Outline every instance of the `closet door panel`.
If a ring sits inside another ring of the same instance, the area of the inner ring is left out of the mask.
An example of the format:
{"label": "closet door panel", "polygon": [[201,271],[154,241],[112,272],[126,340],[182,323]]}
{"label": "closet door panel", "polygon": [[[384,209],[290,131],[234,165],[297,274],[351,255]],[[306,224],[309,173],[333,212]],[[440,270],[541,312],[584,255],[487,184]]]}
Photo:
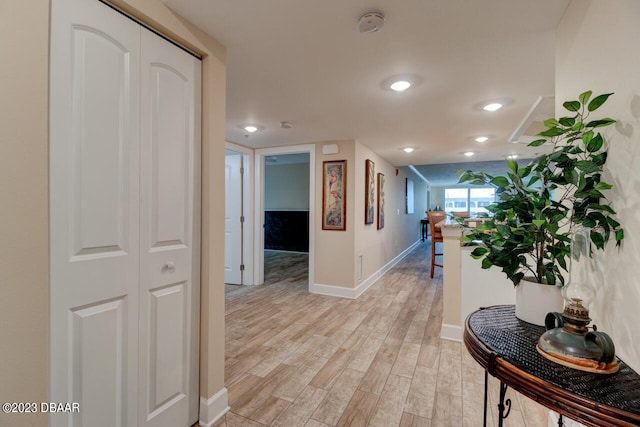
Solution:
{"label": "closet door panel", "polygon": [[199,85],[199,61],[166,41],[143,30],[142,40],[141,127],[141,189],[143,196],[141,207],[141,239],[140,339],[141,349],[140,374],[141,393],[139,404],[141,409],[140,426],[182,425],[189,414],[189,394],[197,385],[192,373],[197,356],[198,332],[198,275],[195,269],[199,249],[194,241],[194,217],[198,199],[195,189],[197,134],[195,128],[197,107],[194,92]]}
{"label": "closet door panel", "polygon": [[137,423],[139,230],[139,47],[140,27],[100,2],[81,0],[52,0],[50,86],[50,200],[51,402],[79,402],[80,413],[50,415],[50,425],[132,426]]}
{"label": "closet door panel", "polygon": [[151,171],[150,192],[151,202],[150,223],[151,229],[150,250],[179,245],[183,247],[189,246],[187,233],[190,192],[189,191],[189,175],[190,171],[189,156],[192,149],[190,145],[192,128],[189,123],[191,111],[189,104],[192,99],[188,78],[175,69],[169,67],[165,64],[150,64],[151,84],[154,90],[150,93],[151,113],[149,126],[152,133],[149,148],[151,152]]}
{"label": "closet door panel", "polygon": [[[126,322],[127,301],[123,299],[116,299],[72,310],[72,329],[71,372],[73,396],[70,401],[79,403],[81,410],[76,416],[79,425],[128,425],[123,418],[127,407],[125,399],[127,395],[123,390],[126,385],[121,382],[127,375],[123,371],[126,366],[125,354],[127,347],[125,340],[127,333],[124,329]],[[105,394],[105,390],[112,391]]]}
{"label": "closet door panel", "polygon": [[71,218],[74,247],[74,256],[87,254],[107,256],[116,251],[121,255],[129,250],[128,237],[130,224],[127,209],[130,183],[128,146],[133,141],[129,137],[131,101],[125,94],[129,91],[130,55],[126,48],[106,34],[84,27],[74,27],[73,32],[73,83],[72,130],[71,149],[73,168],[70,172],[72,184],[72,214]]}
{"label": "closet door panel", "polygon": [[149,324],[150,335],[149,372],[149,412],[152,417],[171,406],[176,401],[184,398],[188,378],[183,367],[187,363],[184,352],[186,341],[185,331],[187,324],[186,312],[188,308],[187,294],[188,290],[184,282],[155,289],[149,292],[150,303]]}

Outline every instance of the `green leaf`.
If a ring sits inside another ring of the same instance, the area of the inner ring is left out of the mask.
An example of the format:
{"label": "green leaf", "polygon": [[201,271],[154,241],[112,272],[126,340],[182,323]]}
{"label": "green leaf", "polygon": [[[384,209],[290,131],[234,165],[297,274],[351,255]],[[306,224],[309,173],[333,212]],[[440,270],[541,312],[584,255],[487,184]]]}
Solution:
{"label": "green leaf", "polygon": [[554,271],[546,270],[545,270],[544,274],[547,281],[547,284],[552,286],[556,284],[556,278],[554,273],[552,272]]}
{"label": "green leaf", "polygon": [[541,136],[551,137],[563,135],[566,131],[564,129],[557,127],[553,127],[539,133],[538,135]]}
{"label": "green leaf", "polygon": [[587,143],[587,150],[592,153],[595,152],[599,151],[602,147],[604,142],[601,135],[599,133],[588,142],[584,141]]}
{"label": "green leaf", "polygon": [[603,235],[599,233],[592,230],[590,234],[591,240],[599,250],[604,248],[605,240]]}
{"label": "green leaf", "polygon": [[579,96],[579,100],[581,104],[586,105],[590,98],[592,94],[592,91],[589,90],[584,92]]}
{"label": "green leaf", "polygon": [[563,148],[559,150],[557,150],[549,154],[549,159],[553,161],[560,161],[561,158],[564,158],[566,160],[568,158],[565,153]]}
{"label": "green leaf", "polygon": [[489,249],[485,247],[477,247],[471,252],[471,256],[475,259],[477,259],[483,256],[488,252],[489,252]]}
{"label": "green leaf", "polygon": [[537,176],[532,176],[528,183],[527,182],[527,187],[531,187],[531,186],[536,183],[541,179]]}
{"label": "green leaf", "polygon": [[593,162],[599,166],[603,166],[606,162],[607,157],[607,153],[606,151],[596,155],[592,155],[591,158]]}
{"label": "green leaf", "polygon": [[458,183],[462,183],[470,180],[471,178],[470,174],[466,172],[464,172],[460,177]]}
{"label": "green leaf", "polygon": [[503,188],[508,186],[509,184],[509,182],[507,178],[502,176],[499,176],[494,178],[489,182],[492,184],[498,187],[499,187]]}
{"label": "green leaf", "polygon": [[608,190],[612,188],[613,187],[612,185],[605,182],[599,182],[595,185],[595,189],[598,190]]}
{"label": "green leaf", "polygon": [[577,132],[582,130],[585,128],[585,124],[583,122],[579,121],[572,126],[572,130]]}
{"label": "green leaf", "polygon": [[614,215],[616,214],[615,210],[608,205],[604,205],[592,203],[588,205],[589,209],[601,211]]}
{"label": "green leaf", "polygon": [[603,119],[591,121],[586,126],[591,128],[602,127],[608,126],[616,122],[616,120],[609,118],[603,118]]}
{"label": "green leaf", "polygon": [[578,186],[579,184],[580,179],[580,175],[575,169],[571,168],[572,169],[566,170],[564,175],[567,182],[574,185]]}
{"label": "green leaf", "polygon": [[615,237],[616,241],[620,242],[621,241],[624,239],[624,230],[622,229],[618,230],[617,229]]}
{"label": "green leaf", "polygon": [[519,169],[518,172],[518,176],[521,178],[523,178],[530,175],[531,171],[531,165],[529,165],[524,168]]}
{"label": "green leaf", "polygon": [[493,266],[493,264],[491,260],[489,258],[485,257],[482,261],[482,269],[488,269]]}
{"label": "green leaf", "polygon": [[609,93],[607,94],[603,94],[596,97],[590,102],[589,101],[588,107],[587,107],[590,112],[597,110],[600,106],[606,102],[610,95],[614,94],[613,93]]}
{"label": "green leaf", "polygon": [[532,222],[535,226],[539,228],[543,226],[546,222],[545,220],[538,219],[534,219]]}
{"label": "green leaf", "polygon": [[463,243],[470,243],[477,239],[477,238],[475,234],[475,229],[474,232],[468,234],[464,234],[460,237],[460,241]]}
{"label": "green leaf", "polygon": [[567,270],[567,266],[565,257],[560,254],[556,258],[557,260],[559,265],[565,270]]}
{"label": "green leaf", "polygon": [[[559,119],[559,124],[566,127],[571,127],[575,124],[576,120],[574,117],[563,117]],[[549,127],[551,126],[546,126]]]}
{"label": "green leaf", "polygon": [[515,173],[517,173],[518,169],[518,162],[512,159],[507,159],[506,162],[507,167],[512,171]]}
{"label": "green leaf", "polygon": [[528,146],[535,147],[537,147],[545,144],[548,141],[545,139],[537,139],[539,140],[535,140],[529,143]]}
{"label": "green leaf", "polygon": [[594,132],[590,130],[590,131],[585,132],[582,136],[582,141],[586,144],[587,144],[591,141],[594,136]]}
{"label": "green leaf", "polygon": [[610,227],[616,228],[620,226],[620,223],[611,217],[607,217],[607,222],[612,226]]}
{"label": "green leaf", "polygon": [[568,101],[563,103],[563,107],[569,111],[575,112],[579,111],[581,105],[579,101]]}
{"label": "green leaf", "polygon": [[556,127],[559,125],[559,121],[554,118],[551,118],[544,121],[544,123],[545,127],[549,128]]}
{"label": "green leaf", "polygon": [[598,165],[591,161],[586,160],[582,160],[577,162],[576,163],[576,167],[586,173],[591,173],[596,172],[600,170],[600,168]]}
{"label": "green leaf", "polygon": [[513,280],[514,286],[517,286],[520,282],[524,276],[524,273],[520,272],[511,277],[512,282]]}

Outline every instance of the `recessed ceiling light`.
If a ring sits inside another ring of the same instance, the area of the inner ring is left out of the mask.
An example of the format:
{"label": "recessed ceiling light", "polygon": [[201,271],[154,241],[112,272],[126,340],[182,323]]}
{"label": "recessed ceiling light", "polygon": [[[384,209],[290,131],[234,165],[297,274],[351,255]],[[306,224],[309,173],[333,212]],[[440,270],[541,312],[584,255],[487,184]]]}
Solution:
{"label": "recessed ceiling light", "polygon": [[407,89],[411,86],[411,83],[405,80],[400,80],[392,83],[390,86],[391,89],[398,92],[401,92]]}
{"label": "recessed ceiling light", "polygon": [[248,125],[244,127],[244,131],[245,130],[250,133],[253,133],[257,131],[259,129],[256,126],[252,125]]}
{"label": "recessed ceiling light", "polygon": [[502,108],[503,105],[499,103],[491,103],[486,105],[482,108],[485,110],[491,112],[497,111],[498,109]]}
{"label": "recessed ceiling light", "polygon": [[470,157],[474,155],[476,153],[472,152],[465,152],[464,155],[468,157]]}
{"label": "recessed ceiling light", "polygon": [[484,136],[480,136],[480,137],[475,138],[475,142],[476,141],[480,143],[484,142],[488,140],[488,137]]}
{"label": "recessed ceiling light", "polygon": [[518,155],[516,154],[512,154],[514,155],[508,155],[507,158],[510,159],[514,159],[518,158]]}
{"label": "recessed ceiling light", "polygon": [[413,152],[414,150],[415,149],[411,147],[407,147],[403,149],[404,152],[409,153]]}

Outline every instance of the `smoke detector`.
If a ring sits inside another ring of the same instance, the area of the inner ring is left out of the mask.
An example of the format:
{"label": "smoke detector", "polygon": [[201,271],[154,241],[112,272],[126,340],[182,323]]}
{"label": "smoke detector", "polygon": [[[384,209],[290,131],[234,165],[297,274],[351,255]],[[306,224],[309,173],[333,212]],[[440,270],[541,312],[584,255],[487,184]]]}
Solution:
{"label": "smoke detector", "polygon": [[371,33],[379,31],[384,25],[385,17],[384,13],[378,10],[372,10],[374,11],[369,11],[362,15],[359,20],[359,31],[362,33]]}

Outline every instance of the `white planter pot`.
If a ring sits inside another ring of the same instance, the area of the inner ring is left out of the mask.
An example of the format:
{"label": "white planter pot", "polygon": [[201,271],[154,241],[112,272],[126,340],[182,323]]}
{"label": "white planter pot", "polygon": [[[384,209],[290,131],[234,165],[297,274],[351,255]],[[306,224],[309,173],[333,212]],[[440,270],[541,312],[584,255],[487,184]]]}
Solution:
{"label": "white planter pot", "polygon": [[564,304],[560,286],[552,286],[522,279],[516,289],[516,303],[515,314],[518,319],[540,326],[545,326],[544,320],[548,312],[557,312],[562,313]]}

